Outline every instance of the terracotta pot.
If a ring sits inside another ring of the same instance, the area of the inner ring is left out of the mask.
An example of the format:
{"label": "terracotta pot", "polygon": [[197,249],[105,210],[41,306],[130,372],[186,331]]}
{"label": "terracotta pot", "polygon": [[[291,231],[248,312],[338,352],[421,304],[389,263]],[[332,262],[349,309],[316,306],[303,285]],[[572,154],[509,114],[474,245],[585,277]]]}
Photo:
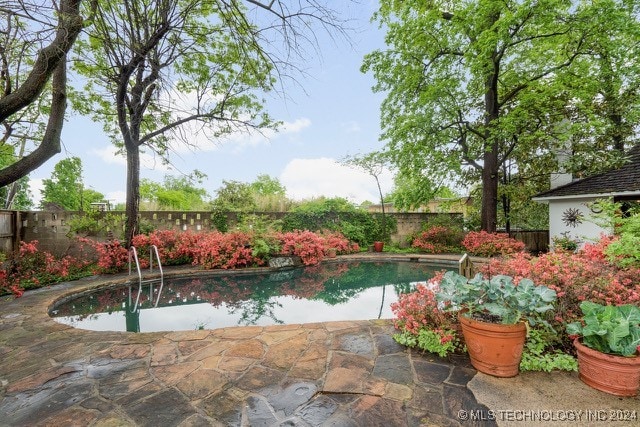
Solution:
{"label": "terracotta pot", "polygon": [[331,248],[327,250],[327,257],[330,258],[336,258],[337,254],[337,250],[335,248]]}
{"label": "terracotta pot", "polygon": [[375,241],[377,242],[374,242],[374,251],[377,252],[382,252],[384,247],[384,242],[379,241]]}
{"label": "terracotta pot", "polygon": [[512,377],[518,375],[521,358],[526,336],[526,326],[523,322],[514,325],[493,323],[478,321],[462,315],[458,316],[472,365],[479,371],[497,377]]}
{"label": "terracotta pot", "polygon": [[640,389],[640,357],[627,357],[608,354],[597,351],[586,346],[577,339],[574,342],[577,352],[579,369],[579,378],[586,384],[598,390],[617,396],[636,396]]}

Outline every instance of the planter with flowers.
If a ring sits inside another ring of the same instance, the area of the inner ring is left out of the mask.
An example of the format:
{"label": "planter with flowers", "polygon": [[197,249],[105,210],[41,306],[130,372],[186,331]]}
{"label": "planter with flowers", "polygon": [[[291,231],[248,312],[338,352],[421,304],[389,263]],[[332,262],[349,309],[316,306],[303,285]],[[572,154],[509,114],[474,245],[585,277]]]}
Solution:
{"label": "planter with flowers", "polygon": [[556,292],[544,286],[535,286],[530,279],[523,279],[516,285],[510,276],[497,275],[490,279],[485,279],[479,274],[471,279],[450,271],[443,276],[437,296],[438,301],[443,304],[450,310],[456,310],[472,365],[479,371],[498,377],[512,377],[517,375],[527,332],[526,321],[531,325],[547,324],[542,315],[551,310],[556,299]]}
{"label": "planter with flowers", "polygon": [[579,376],[582,381],[591,387],[610,394],[621,396],[636,396],[640,389],[640,324],[640,307],[630,304],[616,306],[599,304],[589,301],[583,301],[580,305],[583,316],[581,321],[568,324],[566,329],[568,334],[576,336],[574,343],[577,351]]}

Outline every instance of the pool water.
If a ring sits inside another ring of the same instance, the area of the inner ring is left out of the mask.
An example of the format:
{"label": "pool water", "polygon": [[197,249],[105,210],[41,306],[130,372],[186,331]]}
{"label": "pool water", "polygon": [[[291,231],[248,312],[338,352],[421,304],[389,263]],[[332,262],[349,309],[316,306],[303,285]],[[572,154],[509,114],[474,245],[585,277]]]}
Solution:
{"label": "pool water", "polygon": [[417,283],[426,281],[437,271],[446,269],[448,265],[419,262],[351,262],[324,263],[320,265],[267,273],[210,275],[204,272],[198,277],[165,279],[163,286],[157,281],[143,285],[140,293],[138,284],[103,289],[68,299],[52,308],[49,314],[58,322],[83,329],[102,331],[119,331],[142,332],[212,329],[232,326],[290,324],[346,320],[365,320],[394,317],[390,305],[398,300],[398,295],[413,290]]}

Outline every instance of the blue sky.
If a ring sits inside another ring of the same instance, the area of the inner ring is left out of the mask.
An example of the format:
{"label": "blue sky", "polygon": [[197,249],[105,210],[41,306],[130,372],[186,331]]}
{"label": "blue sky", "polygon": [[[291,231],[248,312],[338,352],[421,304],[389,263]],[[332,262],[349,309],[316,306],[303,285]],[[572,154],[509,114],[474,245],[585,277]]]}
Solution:
{"label": "blue sky", "polygon": [[[357,203],[367,200],[377,202],[379,197],[374,179],[369,175],[340,165],[336,162],[348,155],[367,153],[381,148],[379,118],[382,95],[372,93],[373,76],[359,72],[365,54],[384,46],[383,41],[384,33],[368,21],[377,6],[377,1],[363,1],[358,5],[351,5],[343,11],[346,17],[355,19],[350,25],[359,29],[350,35],[350,43],[338,37],[334,40],[324,35],[320,36],[321,50],[319,57],[309,57],[306,64],[308,76],[298,79],[304,89],[295,85],[285,88],[287,99],[272,96],[268,101],[267,107],[272,117],[285,123],[281,131],[266,138],[244,135],[238,135],[222,143],[202,145],[199,151],[179,150],[170,157],[175,169],[169,170],[157,159],[147,159],[142,166],[141,177],[161,182],[165,174],[188,173],[196,169],[208,175],[202,185],[212,197],[224,181],[253,182],[258,175],[265,174],[278,178],[285,187],[290,198],[298,200],[321,196],[346,198]],[[55,163],[66,157],[76,156],[82,159],[85,186],[100,192],[113,202],[124,202],[126,170],[124,157],[115,156],[114,149],[103,132],[100,124],[75,114],[70,114],[62,134],[63,151],[30,175],[34,199],[39,200],[41,180],[50,177]],[[392,186],[391,174],[385,174],[382,178],[383,191],[389,191]]]}

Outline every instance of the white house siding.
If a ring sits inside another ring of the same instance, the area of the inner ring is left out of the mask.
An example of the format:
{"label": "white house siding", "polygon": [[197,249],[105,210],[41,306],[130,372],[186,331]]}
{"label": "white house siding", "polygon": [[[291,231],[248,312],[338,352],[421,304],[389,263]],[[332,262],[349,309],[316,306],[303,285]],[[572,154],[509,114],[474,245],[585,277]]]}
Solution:
{"label": "white house siding", "polygon": [[[589,204],[595,201],[595,197],[591,198],[566,198],[553,200],[549,200],[549,213],[550,219],[549,234],[552,244],[554,237],[563,237],[563,233],[568,233],[567,236],[573,239],[577,239],[582,243],[597,240],[602,233],[610,234],[613,230],[600,227],[594,221],[593,214],[589,208]],[[574,224],[575,226],[566,223],[563,219],[565,213],[570,209],[577,209],[582,215],[582,222]]]}

